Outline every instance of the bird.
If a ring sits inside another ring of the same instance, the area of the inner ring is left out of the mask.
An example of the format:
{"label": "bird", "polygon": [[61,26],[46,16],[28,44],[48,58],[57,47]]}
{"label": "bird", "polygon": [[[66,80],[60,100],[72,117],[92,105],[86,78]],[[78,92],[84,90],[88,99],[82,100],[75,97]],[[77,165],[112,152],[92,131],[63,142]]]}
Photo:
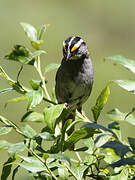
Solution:
{"label": "bird", "polygon": [[[93,85],[94,77],[94,70],[92,64],[92,62],[89,56],[90,55],[86,44],[81,37],[77,36],[72,36],[68,38],[63,42],[63,56],[60,67],[58,69],[56,73],[56,77],[55,79],[56,83],[55,86],[55,90],[56,98],[59,104],[65,103],[73,113],[69,114],[66,118],[62,120],[62,127],[63,127],[67,119],[72,119],[73,122],[75,119],[75,113],[77,109],[81,114],[82,112],[82,106],[90,96]],[[71,135],[74,130],[73,126],[68,133],[68,135]]]}

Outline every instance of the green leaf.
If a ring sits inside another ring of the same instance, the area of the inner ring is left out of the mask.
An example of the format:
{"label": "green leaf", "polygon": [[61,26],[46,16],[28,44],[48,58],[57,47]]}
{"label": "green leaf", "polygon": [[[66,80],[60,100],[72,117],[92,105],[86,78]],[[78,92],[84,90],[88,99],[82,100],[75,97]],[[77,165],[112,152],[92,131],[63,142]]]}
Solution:
{"label": "green leaf", "polygon": [[60,64],[50,63],[52,64],[47,65],[45,68],[44,73],[50,72],[51,71],[57,68],[59,68]]}
{"label": "green leaf", "polygon": [[112,136],[112,134],[108,133],[102,133],[100,134],[96,137],[95,142],[96,147],[100,147],[104,145]]}
{"label": "green leaf", "polygon": [[39,104],[40,104],[43,98],[43,93],[42,89],[38,89],[40,90],[32,90],[27,93],[28,101],[28,105],[27,109],[31,109],[35,107]]}
{"label": "green leaf", "polygon": [[33,138],[37,135],[36,131],[31,128],[30,125],[26,124],[22,126],[21,129],[22,133],[27,137],[29,138]]}
{"label": "green leaf", "polygon": [[64,167],[60,167],[59,169],[58,167],[59,180],[68,180],[69,175],[68,170]]}
{"label": "green leaf", "polygon": [[83,166],[73,167],[71,167],[72,172],[77,179],[78,180],[82,180],[83,178],[83,174],[86,169],[88,169],[88,166],[84,165]]}
{"label": "green leaf", "polygon": [[62,162],[64,162],[68,165],[72,165],[71,164],[69,157],[63,154],[50,154],[50,157],[48,158],[52,158],[58,160]]}
{"label": "green leaf", "polygon": [[119,160],[109,165],[114,168],[114,167],[118,167],[128,165],[135,165],[135,159],[131,158],[123,158]]}
{"label": "green leaf", "polygon": [[11,163],[15,161],[15,159],[10,157],[4,164],[3,167],[1,176],[1,180],[7,180],[7,179],[9,176],[11,172],[12,164],[11,165],[7,165],[7,166],[5,165]]}
{"label": "green leaf", "polygon": [[8,148],[10,144],[10,143],[4,140],[1,140],[0,143],[0,150],[3,150],[8,149]]}
{"label": "green leaf", "polygon": [[112,130],[116,135],[118,138],[119,139],[121,140],[121,136],[120,125],[117,121],[113,121],[112,123],[108,124],[108,128]]}
{"label": "green leaf", "polygon": [[21,120],[23,122],[30,122],[28,121],[35,122],[44,122],[44,115],[40,113],[33,111],[29,111],[25,114],[24,115]]}
{"label": "green leaf", "polygon": [[34,52],[33,51],[31,58],[31,59],[36,58],[36,57],[42,55],[40,54],[45,54],[46,52],[42,50],[38,50]]}
{"label": "green leaf", "polygon": [[131,147],[134,153],[135,153],[135,138],[128,137],[128,140]]}
{"label": "green leaf", "polygon": [[135,81],[133,80],[117,80],[113,81],[113,82],[118,85],[122,88],[130,92],[135,93]]}
{"label": "green leaf", "polygon": [[31,86],[34,90],[38,90],[41,85],[41,81],[39,80],[30,80],[30,84]]}
{"label": "green leaf", "polygon": [[96,131],[93,129],[90,130],[89,128],[81,128],[81,129],[74,131],[68,138],[65,142],[64,146],[64,150],[65,150],[70,147],[71,147],[80,140],[85,138],[92,137],[94,133],[95,135]]}
{"label": "green leaf", "polygon": [[110,92],[109,85],[107,85],[102,91],[98,97],[96,101],[95,107],[94,105],[92,108],[91,108],[95,122],[97,122],[97,120],[104,106],[107,102],[108,98],[110,94]]}
{"label": "green leaf", "polygon": [[92,137],[87,139],[84,141],[84,143],[87,149],[86,148],[87,151],[85,152],[89,154],[93,154],[93,151],[94,153],[96,146],[95,148],[94,139]]}
{"label": "green leaf", "polygon": [[112,130],[111,131],[108,127],[107,129],[106,127],[96,123],[86,123],[81,127],[84,128],[89,128],[91,130],[96,129],[100,129],[104,131],[107,131],[113,134],[114,135],[115,135]]}
{"label": "green leaf", "polygon": [[28,38],[32,41],[37,41],[37,30],[31,25],[27,23],[21,22],[20,24],[23,28]]}
{"label": "green leaf", "polygon": [[27,99],[27,97],[26,96],[23,96],[19,97],[9,100],[6,102],[5,103],[5,108],[9,103],[14,102],[19,102]]}
{"label": "green leaf", "polygon": [[6,126],[0,126],[0,135],[6,134],[10,132],[12,129],[12,127]]}
{"label": "green leaf", "polygon": [[19,165],[27,170],[32,172],[35,173],[43,171],[49,172],[48,171],[45,166],[43,162],[42,162],[38,159],[36,157],[30,156],[32,157],[27,157],[20,155],[18,156],[23,160],[25,161],[23,163],[19,163]]}
{"label": "green leaf", "polygon": [[12,154],[13,158],[14,156],[14,155],[24,151],[26,148],[25,144],[22,142],[18,143],[9,145],[8,150],[9,153]]}
{"label": "green leaf", "polygon": [[105,148],[109,148],[113,149],[118,156],[122,157],[128,152],[130,152],[130,150],[128,146],[123,144],[116,141],[109,141],[107,142],[103,145],[100,147]]}
{"label": "green leaf", "polygon": [[129,171],[126,167],[124,167],[119,175],[119,180],[127,180],[128,179],[128,175]]}
{"label": "green leaf", "polygon": [[45,35],[46,28],[50,26],[50,24],[43,24],[38,31],[38,38],[39,40],[43,39],[44,33]]}
{"label": "green leaf", "polygon": [[69,125],[66,130],[67,133],[70,129],[71,128],[75,125],[79,123],[81,123],[85,121],[82,119],[78,119],[76,120],[75,120],[69,124]]}
{"label": "green leaf", "polygon": [[29,171],[34,173],[41,172],[43,171],[48,172],[44,165],[44,164],[39,161],[40,162],[28,162],[18,163],[21,167]]}
{"label": "green leaf", "polygon": [[14,90],[13,88],[8,88],[0,90],[0,93],[3,93],[8,92]]}
{"label": "green leaf", "polygon": [[53,141],[55,139],[54,135],[49,133],[50,132],[42,132],[44,133],[40,133],[39,136],[43,139],[49,141]]}
{"label": "green leaf", "polygon": [[131,114],[126,117],[126,115],[129,113],[126,113],[120,112],[117,108],[112,110],[108,112],[107,111],[107,116],[111,119],[117,121],[126,121],[131,124],[135,126],[135,117]]}
{"label": "green leaf", "polygon": [[64,106],[64,104],[59,104],[54,106],[53,106],[49,108],[45,108],[43,112],[44,114],[45,121],[48,127],[52,130],[54,130],[55,125],[57,117],[58,118],[59,117],[63,110]]}
{"label": "green leaf", "polygon": [[124,57],[119,55],[115,55],[107,57],[104,59],[107,60],[109,59],[113,61],[115,65],[116,64],[120,64],[127,68],[128,69],[132,72],[135,73],[135,61]]}

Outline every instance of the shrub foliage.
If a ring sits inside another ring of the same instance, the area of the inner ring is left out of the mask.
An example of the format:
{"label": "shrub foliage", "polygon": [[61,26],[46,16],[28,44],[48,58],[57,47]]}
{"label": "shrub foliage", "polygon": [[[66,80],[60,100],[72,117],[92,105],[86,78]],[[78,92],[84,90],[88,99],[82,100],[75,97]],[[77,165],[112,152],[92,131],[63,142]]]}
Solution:
{"label": "shrub foliage", "polygon": [[[123,180],[135,178],[135,138],[131,137],[128,137],[128,142],[124,142],[121,135],[120,124],[123,121],[135,126],[135,118],[132,114],[135,110],[135,108],[132,108],[131,112],[122,112],[116,108],[109,111],[106,115],[111,120],[107,127],[99,124],[98,121],[99,116],[108,100],[110,93],[110,85],[113,83],[130,92],[135,93],[135,80],[118,80],[110,81],[101,92],[98,97],[95,104],[91,109],[93,114],[93,122],[88,119],[77,112],[75,121],[67,120],[63,128],[61,128],[61,120],[65,117],[67,113],[71,113],[69,109],[63,104],[57,104],[57,103],[54,91],[48,93],[46,79],[46,74],[59,67],[59,64],[52,63],[46,66],[43,73],[41,70],[41,63],[40,59],[41,55],[47,53],[43,50],[41,50],[41,46],[44,42],[44,35],[48,25],[42,25],[38,30],[31,25],[26,23],[20,23],[34,50],[32,53],[29,49],[22,45],[15,45],[10,52],[6,54],[4,58],[11,61],[16,61],[20,63],[21,67],[18,72],[16,81],[10,78],[10,77],[0,65],[0,76],[6,80],[9,84],[10,88],[0,90],[0,93],[6,93],[10,91],[15,91],[20,94],[18,97],[9,100],[5,103],[5,107],[9,103],[27,100],[27,111],[21,119],[22,126],[18,126],[15,122],[0,115],[0,120],[1,124],[0,129],[0,135],[7,134],[14,130],[14,133],[19,134],[24,138],[23,142],[18,142],[14,144],[3,140],[0,141],[0,150],[7,150],[9,156],[3,165],[1,180],[6,180],[11,173],[12,180],[15,180],[16,175],[21,168],[24,168],[28,173],[28,177],[38,180],[53,180],[62,179],[60,180],[73,179],[79,180],[86,179],[105,179],[112,180],[116,179]],[[25,64],[33,66],[38,73],[41,80],[30,80],[31,89],[24,86],[19,80],[19,76]],[[106,57],[105,60],[112,60],[116,64],[121,64],[135,74],[135,61],[115,54],[114,56]],[[45,107],[41,113],[35,111],[34,108],[44,101],[50,104]],[[43,127],[38,134],[31,126],[30,123],[42,123]],[[74,132],[68,137],[67,133],[75,124],[80,124],[79,129],[76,128]],[[75,145],[75,150],[70,153],[70,146],[72,146]]]}

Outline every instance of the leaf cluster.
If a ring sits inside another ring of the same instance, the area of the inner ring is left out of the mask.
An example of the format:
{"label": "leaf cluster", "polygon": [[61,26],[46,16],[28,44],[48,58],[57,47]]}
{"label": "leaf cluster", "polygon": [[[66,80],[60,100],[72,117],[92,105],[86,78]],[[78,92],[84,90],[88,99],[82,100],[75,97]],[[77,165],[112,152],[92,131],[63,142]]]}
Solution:
{"label": "leaf cluster", "polygon": [[[0,90],[0,93],[4,93],[15,90],[20,96],[7,101],[5,105],[12,102],[18,102],[26,99],[28,103],[26,110],[26,112],[21,119],[22,125],[18,126],[15,122],[0,115],[0,135],[7,134],[14,130],[14,133],[21,135],[25,139],[21,142],[12,143],[4,140],[0,140],[0,150],[4,150],[8,151],[9,157],[3,165],[1,180],[7,180],[12,173],[12,180],[15,180],[16,175],[21,168],[24,168],[28,173],[28,178],[32,178],[38,180],[56,180],[77,179],[75,180],[90,179],[105,179],[110,180],[117,179],[121,180],[134,179],[135,175],[135,138],[129,137],[128,142],[124,142],[121,135],[120,122],[127,122],[134,126],[135,124],[135,117],[131,114],[135,111],[133,107],[131,112],[125,113],[121,112],[116,108],[108,112],[106,117],[112,120],[106,127],[98,123],[98,119],[101,114],[110,94],[110,85],[114,83],[128,91],[135,93],[135,82],[128,80],[118,80],[110,81],[98,96],[95,105],[91,108],[93,115],[93,122],[83,115],[78,112],[75,113],[75,119],[74,123],[70,118],[66,121],[63,127],[61,125],[62,119],[66,117],[69,113],[74,113],[64,104],[57,104],[57,102],[54,91],[47,93],[46,74],[54,69],[59,67],[59,64],[50,64],[46,66],[42,74],[40,57],[45,51],[41,50],[41,46],[44,42],[43,38],[47,25],[43,25],[38,30],[31,25],[26,23],[21,23],[22,26],[34,50],[33,53],[23,45],[15,45],[11,51],[5,55],[5,59],[19,62],[22,65],[18,72],[16,80],[11,79],[0,65],[0,76],[9,82],[10,88]],[[39,74],[40,80],[30,80],[31,89],[24,86],[18,79],[24,65],[32,65]],[[116,64],[120,64],[135,73],[135,63],[133,60],[127,59],[121,56],[112,56],[104,59],[111,59]],[[43,110],[39,113],[33,109],[42,102],[48,102],[50,106],[45,106]],[[30,126],[33,123],[42,123],[42,129],[38,132]],[[68,133],[72,127],[78,123],[79,127],[69,136]],[[76,148],[70,153],[72,145]]]}

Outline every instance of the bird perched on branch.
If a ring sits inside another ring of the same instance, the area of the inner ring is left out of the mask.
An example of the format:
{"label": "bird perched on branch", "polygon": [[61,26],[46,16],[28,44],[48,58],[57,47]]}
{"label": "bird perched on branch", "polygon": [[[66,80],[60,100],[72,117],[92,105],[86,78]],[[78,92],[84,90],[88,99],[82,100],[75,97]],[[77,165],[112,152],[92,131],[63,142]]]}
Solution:
{"label": "bird perched on branch", "polygon": [[[77,109],[81,114],[82,109],[82,105],[83,105],[90,95],[92,88],[94,76],[94,72],[91,60],[89,57],[89,52],[86,43],[79,37],[70,37],[64,41],[63,44],[63,58],[60,66],[57,72],[56,77],[56,84],[55,88],[56,96],[58,103],[66,103],[73,112],[73,113],[69,115],[66,119],[63,119],[63,126],[67,119],[73,119],[74,121],[75,117],[74,113]],[[69,135],[73,132],[73,128],[69,133]]]}

